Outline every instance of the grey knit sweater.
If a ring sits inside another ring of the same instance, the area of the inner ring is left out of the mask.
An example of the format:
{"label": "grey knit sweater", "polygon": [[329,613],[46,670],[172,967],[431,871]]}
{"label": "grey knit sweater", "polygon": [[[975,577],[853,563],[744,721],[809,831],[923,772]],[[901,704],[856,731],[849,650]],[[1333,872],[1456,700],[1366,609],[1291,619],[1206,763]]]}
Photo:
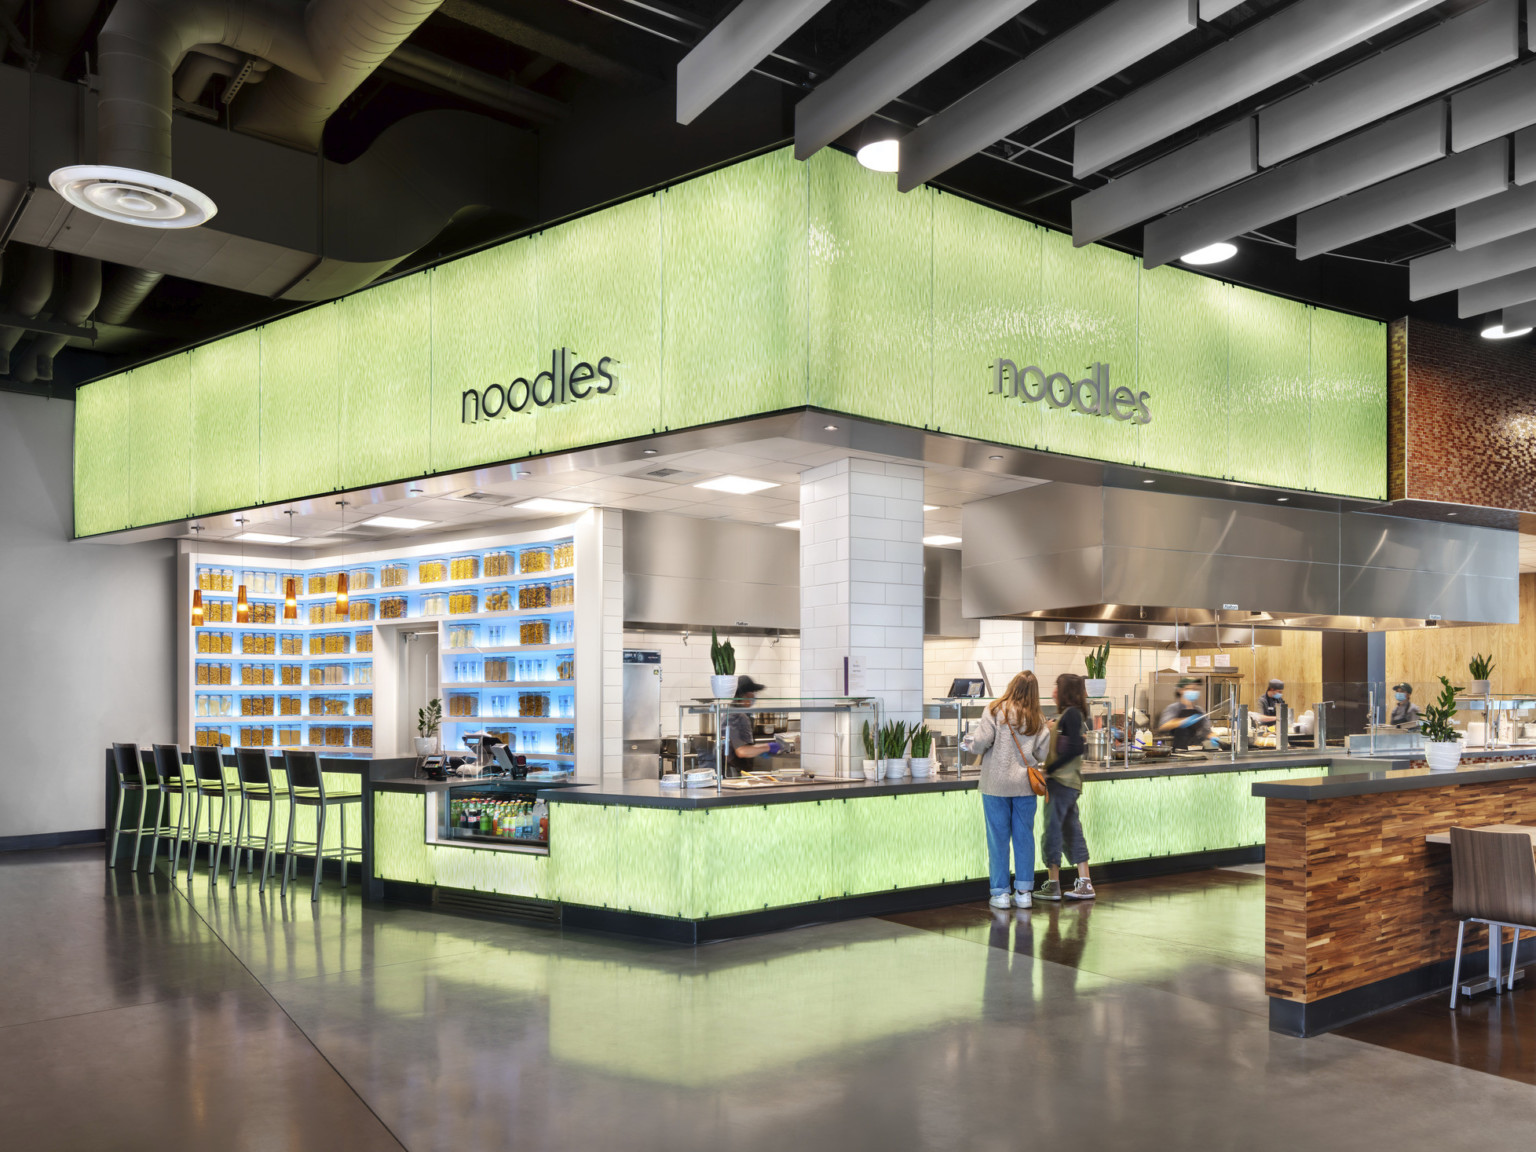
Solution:
{"label": "grey knit sweater", "polygon": [[1027,735],[1022,729],[1014,728],[1018,741],[1017,746],[1007,727],[986,710],[965,741],[970,751],[982,753],[979,787],[982,794],[998,796],[1025,796],[1031,794],[1025,761],[1019,756],[1019,747],[1038,765],[1043,765],[1049,753],[1049,726],[1044,724],[1035,735]]}

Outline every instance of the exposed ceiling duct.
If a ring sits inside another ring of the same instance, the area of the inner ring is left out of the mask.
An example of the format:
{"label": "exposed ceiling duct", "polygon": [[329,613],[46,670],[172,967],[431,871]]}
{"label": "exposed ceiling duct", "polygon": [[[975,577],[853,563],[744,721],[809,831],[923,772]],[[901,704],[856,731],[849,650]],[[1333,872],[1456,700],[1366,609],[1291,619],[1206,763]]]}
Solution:
{"label": "exposed ceiling duct", "polygon": [[125,324],[163,278],[163,274],[145,269],[128,266],[115,266],[105,276],[101,299],[95,316],[100,323],[115,325]]}
{"label": "exposed ceiling duct", "polygon": [[[100,261],[88,257],[74,256],[71,261],[68,284],[62,301],[53,308],[51,318],[58,323],[71,326],[83,325],[98,307],[102,293],[102,267]],[[36,335],[31,345],[23,351],[32,358],[36,380],[52,381],[54,358],[67,342],[68,336],[54,333]]]}
{"label": "exposed ceiling duct", "polygon": [[[11,256],[11,265],[20,264],[20,271],[5,297],[8,311],[23,319],[35,319],[43,310],[54,292],[55,272],[55,254],[44,248],[23,246],[19,252]],[[0,375],[12,374],[13,351],[26,333],[25,328],[4,326],[0,328]]]}
{"label": "exposed ceiling duct", "polygon": [[386,70],[501,112],[539,123],[549,123],[565,118],[570,111],[566,105],[514,82],[471,68],[409,44],[400,46],[382,65]]}

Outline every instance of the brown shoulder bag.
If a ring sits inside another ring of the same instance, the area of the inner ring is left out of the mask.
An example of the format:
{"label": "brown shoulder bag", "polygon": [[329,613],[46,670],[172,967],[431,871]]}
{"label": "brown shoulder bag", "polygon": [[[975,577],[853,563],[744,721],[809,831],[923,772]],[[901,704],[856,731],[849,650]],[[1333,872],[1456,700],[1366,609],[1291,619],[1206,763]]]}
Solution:
{"label": "brown shoulder bag", "polygon": [[1041,767],[1030,762],[1019,741],[1018,734],[1010,723],[1008,729],[1018,751],[1021,761],[1025,764],[1029,785],[1034,795],[1043,796],[1047,794],[1047,782],[1046,777]]}

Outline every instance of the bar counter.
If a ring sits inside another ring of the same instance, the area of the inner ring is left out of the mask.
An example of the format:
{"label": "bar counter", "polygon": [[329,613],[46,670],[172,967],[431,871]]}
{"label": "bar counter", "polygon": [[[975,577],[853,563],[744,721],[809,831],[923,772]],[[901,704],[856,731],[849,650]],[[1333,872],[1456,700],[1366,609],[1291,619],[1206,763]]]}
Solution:
{"label": "bar counter", "polygon": [[[498,915],[531,916],[577,926],[687,942],[725,938],[809,923],[984,899],[988,892],[985,839],[976,777],[866,782],[861,779],[759,790],[669,789],[652,780],[606,780],[557,789],[520,785],[549,804],[548,850],[520,851],[469,842],[434,841],[428,826],[449,790],[506,787],[494,778],[435,781],[396,778],[371,780],[374,819],[370,896]],[[1251,794],[1254,784],[1326,773],[1335,758],[1301,752],[1150,766],[1088,768],[1081,810],[1096,879],[1126,877],[1258,861],[1264,853],[1264,804]]]}
{"label": "bar counter", "polygon": [[[1511,749],[1501,754],[1476,752],[1455,771],[1432,772],[1421,762],[1353,762],[1337,765],[1329,775],[1256,782],[1251,791],[1266,804],[1266,984],[1272,1029],[1292,1035],[1313,1035],[1449,986],[1456,933],[1451,907],[1450,848],[1426,842],[1426,836],[1456,827],[1536,823],[1536,760],[1529,749]],[[1462,972],[1475,974],[1487,968],[1486,931],[1472,926]]]}

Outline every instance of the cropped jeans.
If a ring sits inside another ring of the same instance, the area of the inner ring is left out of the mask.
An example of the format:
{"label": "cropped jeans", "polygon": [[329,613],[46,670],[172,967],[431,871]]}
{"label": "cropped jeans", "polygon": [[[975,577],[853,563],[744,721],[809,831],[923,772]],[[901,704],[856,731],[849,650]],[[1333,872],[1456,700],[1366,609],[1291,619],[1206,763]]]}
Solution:
{"label": "cropped jeans", "polygon": [[1032,891],[1035,881],[1035,853],[1033,830],[1037,807],[1037,797],[1033,795],[1011,796],[998,796],[982,794],[982,802],[986,828],[991,896],[1007,894],[1010,890],[1010,841],[1013,849],[1014,887],[1019,892]]}

